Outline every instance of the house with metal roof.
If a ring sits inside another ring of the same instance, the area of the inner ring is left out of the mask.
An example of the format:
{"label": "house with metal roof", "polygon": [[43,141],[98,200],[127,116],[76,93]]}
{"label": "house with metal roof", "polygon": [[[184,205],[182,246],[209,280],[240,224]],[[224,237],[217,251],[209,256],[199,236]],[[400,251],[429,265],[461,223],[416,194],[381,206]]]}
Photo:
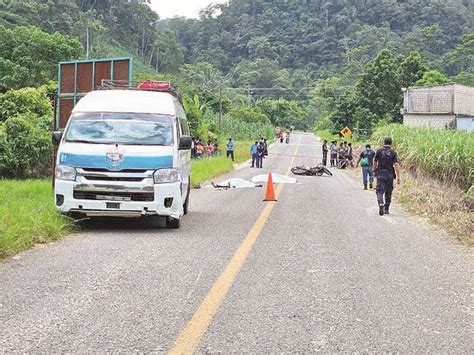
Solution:
{"label": "house with metal roof", "polygon": [[469,131],[474,131],[474,87],[457,84],[442,85],[429,87],[416,87],[404,89],[404,101],[402,111],[404,124],[410,126],[417,126],[437,128],[454,128]]}

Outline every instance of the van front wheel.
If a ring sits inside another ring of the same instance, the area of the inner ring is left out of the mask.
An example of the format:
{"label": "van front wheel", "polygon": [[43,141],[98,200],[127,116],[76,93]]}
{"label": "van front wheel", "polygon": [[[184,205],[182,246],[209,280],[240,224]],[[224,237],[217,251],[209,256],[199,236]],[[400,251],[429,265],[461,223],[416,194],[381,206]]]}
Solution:
{"label": "van front wheel", "polygon": [[167,217],[169,218],[166,218],[166,227],[169,229],[179,229],[180,227],[180,219],[176,219],[171,217]]}
{"label": "van front wheel", "polygon": [[189,207],[190,193],[190,182],[188,185],[188,189],[186,199],[184,204],[183,205],[184,215],[187,215],[189,211]]}

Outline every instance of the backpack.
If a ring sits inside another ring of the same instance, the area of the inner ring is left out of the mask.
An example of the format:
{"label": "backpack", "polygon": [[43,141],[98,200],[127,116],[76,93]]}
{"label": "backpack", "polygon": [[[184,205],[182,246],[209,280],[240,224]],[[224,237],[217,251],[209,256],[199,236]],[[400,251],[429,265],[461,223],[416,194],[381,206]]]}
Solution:
{"label": "backpack", "polygon": [[369,166],[369,159],[367,157],[363,157],[365,158],[361,159],[360,164],[361,167],[365,167]]}

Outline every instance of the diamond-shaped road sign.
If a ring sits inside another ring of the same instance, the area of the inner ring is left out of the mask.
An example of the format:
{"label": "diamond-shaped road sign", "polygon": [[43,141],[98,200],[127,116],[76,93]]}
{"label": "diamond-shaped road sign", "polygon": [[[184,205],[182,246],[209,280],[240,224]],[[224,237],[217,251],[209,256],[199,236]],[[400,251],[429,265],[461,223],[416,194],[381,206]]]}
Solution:
{"label": "diamond-shaped road sign", "polygon": [[352,131],[347,127],[345,127],[345,128],[341,130],[341,134],[346,138],[351,136],[352,135]]}

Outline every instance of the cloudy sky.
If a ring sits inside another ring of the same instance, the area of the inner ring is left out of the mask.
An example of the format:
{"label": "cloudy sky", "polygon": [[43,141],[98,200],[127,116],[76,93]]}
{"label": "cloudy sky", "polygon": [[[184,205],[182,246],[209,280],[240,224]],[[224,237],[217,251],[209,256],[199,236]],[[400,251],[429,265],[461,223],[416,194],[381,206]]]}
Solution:
{"label": "cloudy sky", "polygon": [[205,7],[212,3],[219,3],[226,2],[226,0],[152,0],[152,7],[159,15],[161,19],[169,18],[176,16],[183,16],[193,18],[197,18],[199,14],[200,9]]}

